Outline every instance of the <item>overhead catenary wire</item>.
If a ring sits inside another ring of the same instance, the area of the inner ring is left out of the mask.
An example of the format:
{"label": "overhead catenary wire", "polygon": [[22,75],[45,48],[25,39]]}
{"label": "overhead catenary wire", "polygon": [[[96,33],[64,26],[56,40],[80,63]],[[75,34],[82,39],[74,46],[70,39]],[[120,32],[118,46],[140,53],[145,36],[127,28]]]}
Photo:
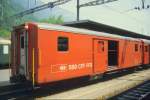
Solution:
{"label": "overhead catenary wire", "polygon": [[141,0],[141,8],[140,6],[136,6],[134,9],[141,11],[142,10],[149,9],[150,7],[150,5],[148,3],[146,6],[146,2],[145,4],[146,0]]}
{"label": "overhead catenary wire", "polygon": [[117,10],[109,6],[105,5],[102,6],[105,7],[105,8],[117,13],[128,16],[129,18],[133,19],[138,23],[142,23],[143,25],[143,22],[132,16],[130,16],[130,15],[123,12]]}
{"label": "overhead catenary wire", "polygon": [[144,22],[140,20],[135,17],[130,15],[125,12],[119,11],[107,5],[104,5],[102,6],[112,11],[126,16],[130,19],[131,19],[137,23],[138,23],[143,26],[139,26],[141,27],[141,33],[145,32],[144,31],[144,26],[147,26],[143,24],[145,23]]}
{"label": "overhead catenary wire", "polygon": [[107,3],[114,2],[115,1],[119,1],[117,0],[97,0],[89,2],[79,5],[79,7],[83,7],[92,6],[101,5]]}
{"label": "overhead catenary wire", "polygon": [[117,0],[98,0],[92,1],[82,4],[80,4],[79,0],[77,0],[77,21],[79,21],[79,19],[80,15],[79,17],[80,11],[81,6],[82,7],[95,6],[104,4],[116,1],[119,1]]}
{"label": "overhead catenary wire", "polygon": [[56,0],[58,1],[49,2],[46,4],[41,5],[30,9],[28,10],[23,11],[19,13],[13,15],[8,18],[16,17],[14,18],[18,17],[22,17],[26,15],[34,13],[39,11],[42,10],[49,8],[55,8],[53,7],[58,6],[66,3],[72,0]]}

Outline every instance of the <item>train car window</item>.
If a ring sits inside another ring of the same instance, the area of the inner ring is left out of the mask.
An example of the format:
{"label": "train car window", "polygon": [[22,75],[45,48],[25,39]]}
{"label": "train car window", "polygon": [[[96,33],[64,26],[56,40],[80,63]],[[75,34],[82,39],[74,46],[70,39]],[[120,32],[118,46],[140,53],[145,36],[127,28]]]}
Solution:
{"label": "train car window", "polygon": [[135,52],[139,51],[138,50],[138,44],[135,44]]}
{"label": "train car window", "polygon": [[142,45],[140,45],[140,51],[142,51]]}
{"label": "train car window", "polygon": [[8,45],[3,45],[3,54],[8,54],[9,53],[9,49]]}
{"label": "train car window", "polygon": [[105,51],[104,50],[104,41],[100,41],[97,43],[99,43],[98,47],[98,51],[101,52]]}
{"label": "train car window", "polygon": [[21,47],[23,50],[24,46],[24,37],[21,37]]}
{"label": "train car window", "polygon": [[145,46],[145,52],[148,52],[148,48],[149,47]]}
{"label": "train car window", "polygon": [[58,37],[58,42],[57,40],[58,44],[58,48],[57,46],[58,50],[59,51],[68,51],[68,38],[66,37]]}

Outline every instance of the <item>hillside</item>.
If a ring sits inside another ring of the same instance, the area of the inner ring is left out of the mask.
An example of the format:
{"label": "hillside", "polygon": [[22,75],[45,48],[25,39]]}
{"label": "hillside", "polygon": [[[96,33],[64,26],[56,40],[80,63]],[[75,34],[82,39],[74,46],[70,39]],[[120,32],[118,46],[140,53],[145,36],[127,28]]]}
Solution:
{"label": "hillside", "polygon": [[18,6],[13,7],[13,4],[16,5],[13,3],[9,0],[10,1],[6,0],[2,0],[1,3],[1,7],[5,10],[2,11],[1,9],[0,14],[1,14],[0,17],[0,37],[9,37],[11,28],[11,25],[15,24],[14,23],[13,19],[10,19],[9,21],[8,17],[14,14],[16,13],[14,12],[21,10],[22,8]]}
{"label": "hillside", "polygon": [[[2,4],[4,11],[3,9],[3,16],[0,16],[0,37],[8,37],[10,36],[10,32],[12,29],[12,27],[23,23],[29,21],[43,22],[50,23],[59,23],[59,24],[64,22],[65,21],[69,21],[73,20],[72,13],[69,12],[58,7],[52,8],[54,9],[48,9],[50,8],[28,15],[24,16],[24,17],[15,19],[9,16],[11,16],[15,14],[37,6],[44,4],[44,3],[39,0],[38,1],[36,4],[36,6],[34,2],[33,1],[35,0],[29,0],[31,1],[30,4],[30,8],[29,7],[28,2],[27,4],[27,0],[2,0]],[[0,15],[2,12],[2,11],[0,11]]]}
{"label": "hillside", "polygon": [[[34,17],[40,20],[55,16],[56,17],[62,16],[62,18],[65,22],[72,21],[76,19],[74,14],[73,13],[61,8],[58,6],[55,7],[51,9],[52,8],[50,8],[39,11],[32,14]],[[28,0],[13,0],[14,2],[22,6],[25,10],[36,7],[37,6],[38,6],[45,4],[41,1],[43,0],[37,0],[36,4],[35,1],[36,0],[30,0],[30,4],[28,6]]]}
{"label": "hillside", "polygon": [[24,8],[11,0],[2,0],[1,6],[2,6],[4,10],[2,11],[1,9],[0,14],[1,14],[0,19],[0,37],[3,37],[8,38],[10,35],[10,31],[11,31],[13,26],[23,23],[25,21],[32,20],[36,21],[37,19],[31,15],[29,16],[23,17],[25,18],[19,18],[21,19],[17,18],[18,19],[10,17],[11,16],[15,14],[24,10]]}

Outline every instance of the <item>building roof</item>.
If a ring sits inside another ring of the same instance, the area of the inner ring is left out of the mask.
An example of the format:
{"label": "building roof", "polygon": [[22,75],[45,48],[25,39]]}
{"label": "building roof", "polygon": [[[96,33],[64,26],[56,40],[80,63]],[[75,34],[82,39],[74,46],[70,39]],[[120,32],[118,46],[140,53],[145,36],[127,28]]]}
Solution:
{"label": "building roof", "polygon": [[68,26],[57,25],[53,24],[41,23],[35,23],[37,22],[33,23],[38,26],[40,29],[55,30],[59,31],[72,32],[75,34],[80,34],[89,35],[100,36],[107,37],[116,38],[130,40],[139,41],[139,39],[135,39],[130,37],[126,37],[114,34],[111,34],[104,32],[95,31],[87,29],[80,28],[76,28]]}
{"label": "building roof", "polygon": [[96,31],[105,32],[112,34],[115,34],[123,36],[137,38],[141,38],[150,40],[150,36],[145,35],[138,33],[134,32],[119,28],[113,26],[107,25],[100,23],[89,20],[80,20],[82,21],[78,21],[68,22],[61,25],[74,27],[78,28],[82,28]]}
{"label": "building roof", "polygon": [[6,39],[0,38],[0,44],[11,44],[10,40]]}

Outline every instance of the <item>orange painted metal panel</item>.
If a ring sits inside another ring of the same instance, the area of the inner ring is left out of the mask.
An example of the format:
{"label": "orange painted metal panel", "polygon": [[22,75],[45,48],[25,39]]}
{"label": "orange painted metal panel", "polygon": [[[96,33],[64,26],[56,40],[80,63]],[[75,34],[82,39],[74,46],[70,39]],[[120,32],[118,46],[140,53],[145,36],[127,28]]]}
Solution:
{"label": "orange painted metal panel", "polygon": [[[38,81],[39,83],[43,83],[47,82],[60,80],[82,76],[90,75],[92,74],[93,66],[92,53],[93,55],[92,44],[92,38],[84,36],[85,35],[79,35],[67,32],[55,31],[45,30],[39,29],[38,32],[38,47],[40,52],[39,61],[40,61],[38,71]],[[58,51],[57,48],[58,47],[57,43],[58,37],[67,37],[69,42],[69,46],[68,51]]]}
{"label": "orange painted metal panel", "polygon": [[150,63],[149,58],[149,51],[150,53],[149,49],[149,45],[145,43],[144,42],[143,49],[143,64],[149,64]]}
{"label": "orange painted metal panel", "polygon": [[[115,40],[119,41],[119,49],[118,60],[119,58],[118,64],[118,68],[124,68],[133,67],[141,64],[141,55],[140,50],[137,52],[135,52],[135,43],[139,44],[140,46],[140,42],[136,42],[118,39],[107,38],[94,36],[84,35],[65,32],[53,30],[54,31],[50,30],[39,29],[38,32],[38,47],[40,54],[38,57],[38,61],[40,61],[37,72],[37,82],[40,83],[50,82],[72,78],[89,75],[92,75],[106,72],[107,66],[107,53],[101,54],[96,56],[102,56],[102,58],[105,58],[102,63],[98,62],[98,59],[93,59],[95,51],[96,49],[92,50],[94,49],[92,48],[96,46],[96,43],[92,43],[94,38],[96,38],[102,40]],[[69,50],[65,52],[61,52],[57,51],[57,41],[58,37],[68,37],[69,41]],[[104,49],[108,49],[107,41],[104,41]],[[97,64],[94,63],[97,62]],[[101,48],[96,48],[99,49]]]}
{"label": "orange painted metal panel", "polygon": [[[141,57],[142,59],[141,55],[142,55],[140,46],[141,44],[141,42],[132,41],[124,40],[126,41],[122,41],[120,44],[120,51],[121,55],[120,53],[121,62],[120,60],[121,64],[120,62],[122,68],[125,68],[137,66],[141,64],[142,62],[142,61]],[[136,52],[135,49],[135,44],[139,45],[137,46],[138,50]]]}
{"label": "orange painted metal panel", "polygon": [[98,74],[103,73],[106,71],[108,64],[108,56],[107,58],[108,54],[108,41],[106,40],[94,39],[94,70],[93,68],[94,72],[93,70],[94,74]]}
{"label": "orange painted metal panel", "polygon": [[[89,76],[106,72],[106,71],[108,67],[108,40],[111,40],[118,41],[118,64],[117,68],[120,69],[132,67],[142,64],[142,60],[144,64],[148,64],[149,62],[149,49],[148,52],[143,52],[146,50],[142,47],[146,45],[146,44],[139,41],[127,40],[108,37],[97,36],[84,34],[76,34],[71,32],[67,32],[55,30],[39,29],[38,26],[32,23],[29,23],[28,25],[27,23],[28,29],[27,28],[28,34],[28,64],[29,80],[32,81],[33,66],[32,51],[34,47],[35,53],[34,59],[35,75],[35,80],[36,84],[40,84],[50,82],[56,81],[73,78],[84,76]],[[58,51],[58,38],[60,37],[64,37],[68,38],[68,51]],[[20,66],[19,65],[20,61],[19,55],[18,57],[15,56],[17,60],[16,61],[15,66]],[[20,49],[19,48],[20,44],[19,38],[16,46],[15,44],[16,50]],[[13,70],[13,73],[17,73],[18,67],[15,67],[15,70]],[[17,35],[16,36],[20,37],[19,32],[15,34]],[[17,37],[13,37],[15,38],[11,40],[14,42]],[[136,52],[135,48],[136,44],[138,49]],[[14,67],[11,68],[14,69]]]}

